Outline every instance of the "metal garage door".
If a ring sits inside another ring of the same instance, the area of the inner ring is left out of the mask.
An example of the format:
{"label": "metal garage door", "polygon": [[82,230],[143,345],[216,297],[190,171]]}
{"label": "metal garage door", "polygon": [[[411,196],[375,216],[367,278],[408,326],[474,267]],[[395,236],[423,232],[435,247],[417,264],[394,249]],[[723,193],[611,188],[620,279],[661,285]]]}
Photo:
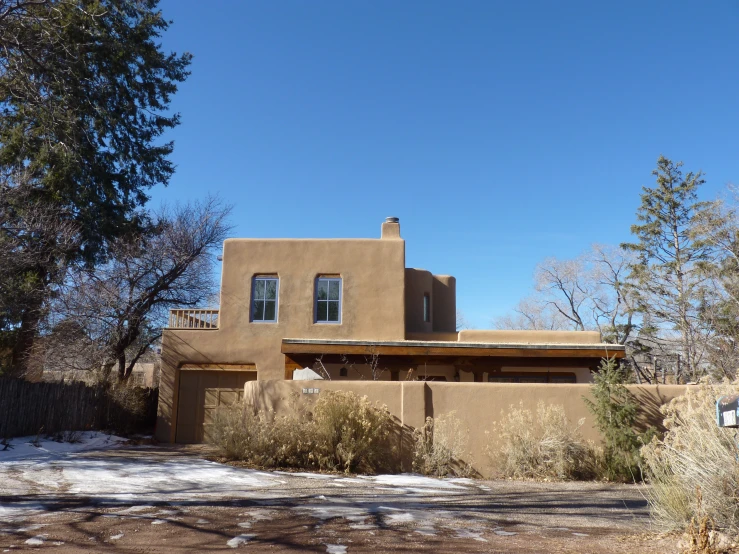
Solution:
{"label": "metal garage door", "polygon": [[194,443],[209,442],[215,411],[219,406],[229,405],[242,399],[243,395],[244,385],[247,381],[256,380],[257,375],[256,371],[193,370],[183,370],[180,374],[180,379],[178,401],[176,443]]}

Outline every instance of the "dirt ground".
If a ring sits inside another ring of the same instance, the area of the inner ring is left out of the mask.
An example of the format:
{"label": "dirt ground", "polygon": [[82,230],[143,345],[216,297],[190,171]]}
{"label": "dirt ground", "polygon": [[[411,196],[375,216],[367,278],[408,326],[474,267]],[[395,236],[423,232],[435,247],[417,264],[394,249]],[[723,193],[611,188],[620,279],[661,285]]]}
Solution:
{"label": "dirt ground", "polygon": [[175,447],[129,447],[96,452],[86,452],[42,459],[0,462],[0,552],[47,550],[60,553],[75,552],[205,552],[237,549],[256,552],[326,552],[330,554],[382,553],[387,552],[660,554],[676,552],[677,537],[651,534],[646,505],[639,487],[593,483],[539,483],[508,481],[439,480],[416,476],[353,477],[259,471],[229,467],[204,460],[204,449]]}

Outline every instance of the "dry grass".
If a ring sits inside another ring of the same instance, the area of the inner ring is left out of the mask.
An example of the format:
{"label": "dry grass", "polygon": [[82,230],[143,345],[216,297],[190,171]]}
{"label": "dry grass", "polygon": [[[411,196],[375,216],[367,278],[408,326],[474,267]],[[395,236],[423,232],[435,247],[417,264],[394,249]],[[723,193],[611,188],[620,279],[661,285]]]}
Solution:
{"label": "dry grass", "polygon": [[323,391],[311,413],[288,410],[289,415],[278,416],[255,411],[251,407],[240,404],[217,410],[212,438],[227,458],[245,461],[260,467],[283,467],[372,473],[389,467],[396,458],[391,444],[392,418],[386,407],[374,405],[365,397],[361,397],[352,392],[338,391]]}
{"label": "dry grass", "polygon": [[413,434],[414,444],[414,453],[413,466],[414,470],[422,474],[440,477],[451,475],[462,477],[469,476],[472,472],[472,468],[468,450],[469,432],[454,411],[437,418],[427,418],[423,427],[415,430]]}
{"label": "dry grass", "polygon": [[574,424],[567,418],[563,406],[557,405],[547,405],[540,401],[535,414],[521,404],[518,408],[511,405],[509,412],[504,411],[502,420],[494,425],[496,433],[499,437],[499,443],[489,445],[487,451],[495,468],[502,476],[512,478],[556,479],[563,480],[592,478],[596,472],[596,452],[594,446],[583,439],[580,429],[584,423],[584,418]]}
{"label": "dry grass", "polygon": [[[713,522],[718,528],[735,537],[739,531],[739,464],[736,459],[739,451],[735,442],[735,430],[718,428],[715,418],[716,411],[715,404],[718,397],[737,393],[737,386],[726,383],[716,385],[705,383],[688,389],[686,394],[673,400],[661,408],[665,418],[664,423],[667,431],[662,440],[655,439],[641,449],[646,463],[648,478],[651,486],[647,493],[653,519],[658,526],[667,530],[684,529],[690,525],[699,530],[704,523]],[[696,499],[695,490],[700,490],[702,494]]]}

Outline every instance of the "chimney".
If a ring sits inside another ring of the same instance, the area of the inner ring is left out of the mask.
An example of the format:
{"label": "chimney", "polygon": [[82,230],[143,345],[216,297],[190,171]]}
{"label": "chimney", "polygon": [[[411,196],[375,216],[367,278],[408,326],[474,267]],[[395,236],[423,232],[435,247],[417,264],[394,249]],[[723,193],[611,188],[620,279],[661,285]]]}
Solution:
{"label": "chimney", "polygon": [[387,217],[382,224],[381,237],[383,239],[400,239],[400,229],[399,218],[395,217]]}

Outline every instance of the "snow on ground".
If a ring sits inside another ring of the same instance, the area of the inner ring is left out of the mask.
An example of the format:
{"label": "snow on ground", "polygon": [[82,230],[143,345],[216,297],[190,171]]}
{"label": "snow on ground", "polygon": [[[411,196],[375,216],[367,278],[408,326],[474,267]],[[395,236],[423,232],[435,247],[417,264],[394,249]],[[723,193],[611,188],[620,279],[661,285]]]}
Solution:
{"label": "snow on ground", "polygon": [[11,439],[8,446],[0,449],[0,463],[16,459],[32,459],[54,457],[71,453],[93,450],[98,450],[115,447],[127,440],[117,436],[96,432],[86,432],[81,434],[81,441],[76,443],[59,442],[34,436],[20,437]]}
{"label": "snow on ground", "polygon": [[126,439],[99,433],[85,433],[81,443],[59,443],[48,440],[41,441],[39,448],[30,444],[36,437],[25,437],[11,441],[13,448],[0,452],[0,496],[18,496],[45,491],[39,500],[0,503],[0,521],[17,520],[29,514],[47,510],[45,501],[51,502],[60,495],[77,495],[94,499],[95,504],[142,504],[160,501],[187,501],[195,499],[231,497],[235,498],[248,497],[254,489],[266,489],[285,482],[268,473],[236,468],[197,458],[177,458],[169,460],[116,456],[97,456],[89,451],[113,448]]}
{"label": "snow on ground", "polygon": [[[29,515],[41,512],[53,512],[56,501],[71,495],[89,499],[89,505],[110,508],[103,516],[147,519],[153,526],[180,520],[185,504],[193,502],[247,499],[256,503],[264,503],[265,508],[251,507],[239,514],[238,526],[245,531],[254,528],[256,522],[275,518],[278,512],[265,506],[269,503],[315,519],[317,528],[322,522],[336,518],[346,519],[351,529],[405,528],[422,535],[436,535],[443,531],[471,540],[484,541],[482,533],[486,529],[500,536],[514,536],[524,528],[519,524],[514,533],[506,522],[489,513],[484,504],[476,505],[476,497],[489,495],[490,488],[470,479],[441,479],[412,474],[349,477],[314,473],[267,472],[234,467],[190,456],[146,455],[92,451],[113,448],[124,440],[97,433],[85,434],[83,442],[76,445],[43,441],[38,448],[30,444],[34,437],[13,440],[14,449],[0,453],[0,497],[28,497],[0,504],[0,522],[14,522],[18,526]],[[236,548],[250,542],[256,535],[240,534],[228,540],[226,545]],[[326,544],[327,548],[339,553],[344,551],[342,544]],[[43,542],[45,537],[40,530],[32,539]],[[177,509],[162,509],[161,503],[168,503]],[[443,509],[457,503],[463,508]],[[123,535],[112,535],[111,540],[119,540]],[[206,520],[199,519],[197,524],[206,524]]]}

